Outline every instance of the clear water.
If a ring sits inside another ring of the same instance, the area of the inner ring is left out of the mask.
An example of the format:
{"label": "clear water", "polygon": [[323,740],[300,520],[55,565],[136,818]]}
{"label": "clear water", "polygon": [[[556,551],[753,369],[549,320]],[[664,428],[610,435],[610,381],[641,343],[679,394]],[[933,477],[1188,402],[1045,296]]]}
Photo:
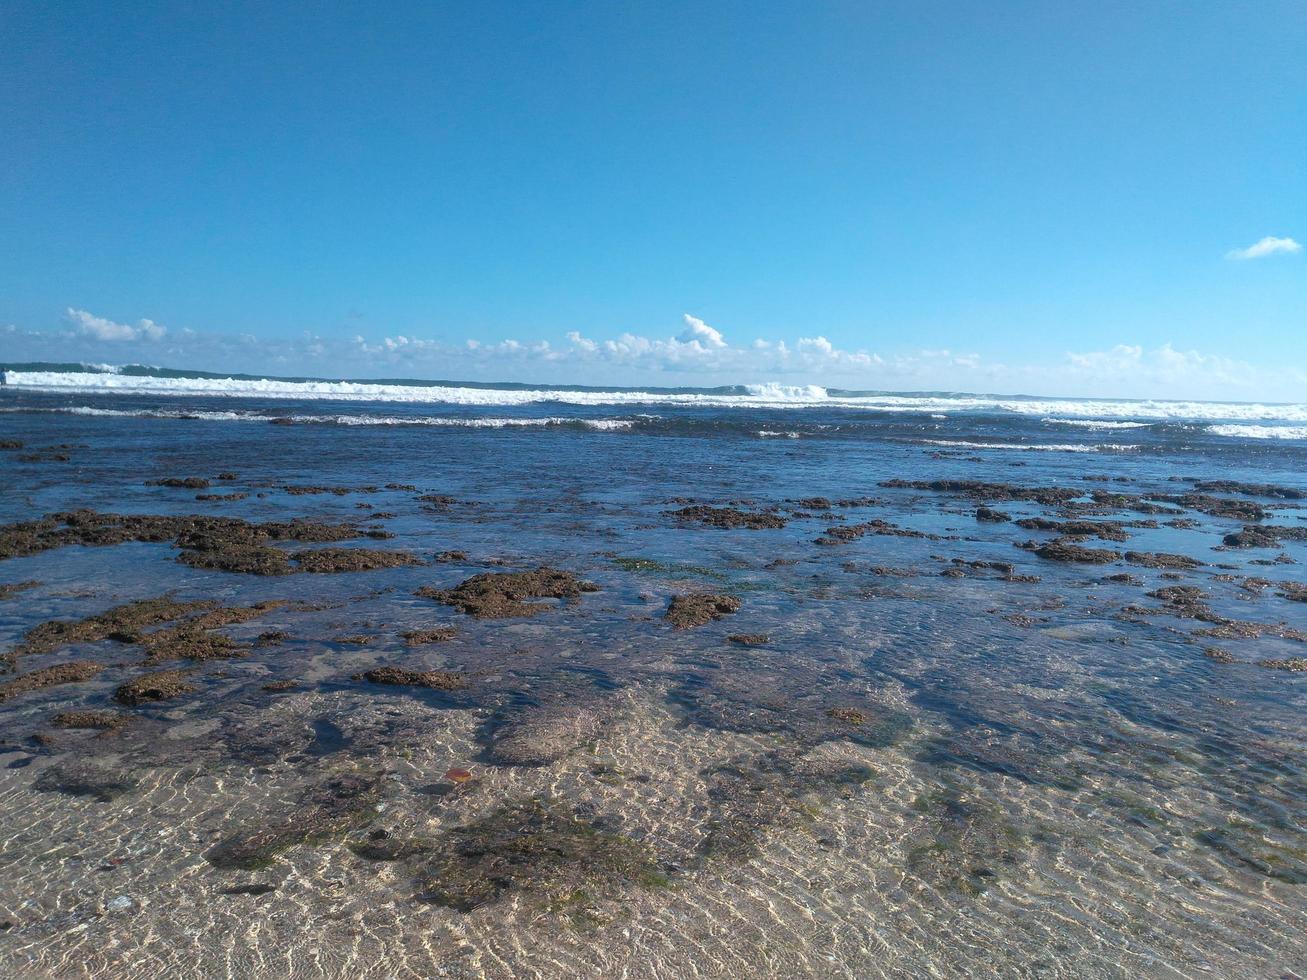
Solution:
{"label": "clear water", "polygon": [[[1136,426],[1097,427],[996,409],[894,412],[816,404],[796,408],[669,404],[464,405],[8,390],[0,395],[0,436],[26,445],[1,454],[0,523],[83,508],[122,514],[210,514],[259,521],[306,517],[383,526],[394,538],[344,543],[412,552],[423,564],[364,572],[263,577],[190,568],[169,542],[62,548],[0,562],[0,583],[40,582],[0,602],[0,649],[14,646],[40,621],[80,619],[137,598],[296,602],[223,631],[249,655],[195,665],[191,694],[130,709],[112,704],[115,686],[145,670],[137,646],[106,640],[20,659],[17,672],[84,658],[108,665],[96,678],[0,700],[0,963],[11,976],[635,976],[1269,976],[1302,974],[1307,856],[1303,674],[1258,664],[1307,656],[1307,605],[1289,598],[1306,577],[1307,543],[1213,551],[1244,523],[1181,507],[1186,522],[1109,507],[1088,519],[1133,522],[1128,542],[1084,541],[1086,546],[1189,555],[1205,564],[1190,570],[1052,562],[1013,545],[1054,534],[975,520],[976,500],[946,492],[882,487],[886,480],[954,480],[1176,496],[1207,479],[1307,488],[1307,440],[1228,434],[1229,419],[1139,418]],[[468,912],[418,900],[424,860],[365,861],[346,846],[375,830],[439,840],[512,802],[534,798],[645,849],[658,873],[638,882],[606,871],[602,852],[582,881],[514,888]],[[322,780],[355,771],[381,775],[369,823],[315,835],[253,870],[220,869],[204,856],[235,831],[293,821]],[[545,564],[574,572],[599,588],[530,618],[476,619],[413,592]],[[513,723],[550,725],[578,704],[599,719],[546,765],[505,765],[494,742]],[[1284,628],[1241,639],[1195,636],[1212,623],[1167,614],[1150,590],[1196,585],[1219,617]],[[696,629],[673,630],[662,617],[672,595],[706,591],[739,597],[740,611]],[[783,529],[718,530],[669,516],[689,501],[781,513]],[[364,683],[354,676],[380,664],[466,673],[470,684],[455,692]],[[47,774],[83,764],[132,784],[109,801],[61,792]],[[119,734],[51,729],[56,711],[109,708],[133,716]],[[1263,524],[1307,527],[1307,501],[1218,493],[1271,508]],[[814,544],[827,529],[876,519],[925,537],[870,533],[841,545]],[[237,473],[206,491],[147,485],[147,480]],[[454,626],[449,642],[409,648],[405,631]],[[1058,516],[1059,507],[995,499],[1011,517]],[[384,488],[371,492],[289,495],[286,485]],[[953,560],[1010,562],[1026,581],[968,565]],[[196,501],[196,493],[249,493],[243,500]],[[857,500],[825,512],[803,499]],[[271,629],[288,635],[275,647],[252,642]],[[728,642],[730,634],[765,634],[756,646]],[[861,725],[829,714],[853,706]]]}

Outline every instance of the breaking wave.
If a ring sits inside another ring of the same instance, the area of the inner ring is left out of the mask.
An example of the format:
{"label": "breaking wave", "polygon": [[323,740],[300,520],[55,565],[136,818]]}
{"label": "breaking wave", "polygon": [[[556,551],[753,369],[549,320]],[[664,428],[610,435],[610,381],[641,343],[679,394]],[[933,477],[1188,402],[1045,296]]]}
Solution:
{"label": "breaking wave", "polygon": [[813,386],[765,384],[713,389],[616,390],[511,386],[498,387],[448,383],[307,380],[246,377],[182,377],[121,369],[117,372],[9,370],[5,381],[11,388],[184,397],[189,396],[440,404],[483,407],[512,407],[547,403],[582,406],[671,406],[779,409],[834,408],[886,413],[982,413],[1036,416],[1046,421],[1106,428],[1133,428],[1159,421],[1219,422],[1307,422],[1307,404],[1281,404],[1148,400],[1137,401],[1009,397],[960,394],[896,394],[849,392]]}
{"label": "breaking wave", "polygon": [[631,419],[589,419],[566,417],[517,418],[477,417],[468,418],[407,416],[290,414],[277,416],[250,412],[165,410],[157,409],[125,410],[107,409],[88,406],[9,409],[3,410],[31,413],[64,414],[97,417],[120,417],[232,422],[251,422],[268,424],[275,420],[304,424],[329,424],[349,426],[421,426],[475,428],[527,428],[572,426],[603,431],[617,431],[632,428],[637,422]]}

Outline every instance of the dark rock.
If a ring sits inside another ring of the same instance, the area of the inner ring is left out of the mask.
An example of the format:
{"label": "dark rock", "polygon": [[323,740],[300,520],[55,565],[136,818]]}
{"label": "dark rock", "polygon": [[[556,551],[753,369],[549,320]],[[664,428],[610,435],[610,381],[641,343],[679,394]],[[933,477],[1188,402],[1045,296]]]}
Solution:
{"label": "dark rock", "polygon": [[1286,500],[1307,500],[1307,491],[1287,487],[1265,484],[1248,483],[1226,480],[1199,481],[1194,484],[1194,490],[1205,493],[1232,493]]}
{"label": "dark rock", "polygon": [[850,542],[868,534],[903,537],[924,538],[929,536],[922,532],[903,528],[883,520],[877,519],[867,522],[849,525],[838,525],[827,528],[822,537],[815,539],[815,543],[821,545],[832,545]]}
{"label": "dark rock", "polygon": [[190,671],[184,670],[166,670],[142,675],[120,685],[114,693],[114,699],[126,705],[133,706],[171,698],[196,691],[196,687],[186,681]]}
{"label": "dark rock", "polygon": [[104,710],[62,711],[51,718],[51,724],[58,728],[77,729],[117,730],[126,726],[131,720],[129,716],[117,712]]}
{"label": "dark rock", "polygon": [[1179,495],[1155,495],[1155,499],[1172,503],[1213,516],[1251,522],[1261,521],[1267,516],[1267,512],[1263,506],[1255,502],[1214,496],[1202,493],[1187,493]]}
{"label": "dark rock", "polygon": [[179,619],[196,613],[213,609],[216,604],[210,601],[178,601],[165,597],[137,601],[114,607],[101,614],[75,621],[52,620],[39,624],[28,631],[14,652],[20,655],[48,653],[67,645],[113,639],[123,642],[136,642],[140,640],[146,627]]}
{"label": "dark rock", "polygon": [[416,565],[422,563],[414,556],[406,552],[356,548],[326,548],[296,552],[293,556],[300,570],[313,573],[353,572]]}
{"label": "dark rock", "polygon": [[667,512],[671,516],[687,522],[691,521],[721,529],[778,529],[786,526],[787,520],[774,513],[760,512],[748,512],[728,507],[714,507],[706,505],[694,505]]}
{"label": "dark rock", "polygon": [[1281,659],[1269,659],[1258,661],[1258,665],[1263,667],[1294,672],[1302,672],[1307,671],[1307,658],[1299,657],[1293,658]]}
{"label": "dark rock", "polygon": [[1121,559],[1121,553],[1114,550],[1106,549],[1088,548],[1071,541],[1059,538],[1043,543],[1029,541],[1017,546],[1030,551],[1040,557],[1054,561],[1099,564],[1111,563]]}
{"label": "dark rock", "polygon": [[147,485],[191,489],[208,489],[212,484],[208,479],[196,477],[179,478],[172,477],[147,481]]}
{"label": "dark rock", "polygon": [[454,638],[458,631],[451,627],[437,627],[423,630],[408,631],[403,634],[408,647],[446,642]]}
{"label": "dark rock", "polygon": [[535,571],[507,573],[481,573],[466,580],[452,590],[440,590],[425,586],[414,594],[449,605],[477,618],[502,618],[534,615],[552,608],[547,604],[525,600],[548,598],[577,601],[583,593],[597,591],[597,586],[579,579],[572,573],[543,566]]}
{"label": "dark rock", "polygon": [[894,479],[880,483],[882,487],[890,488],[927,490],[967,497],[980,500],[1001,501],[1030,501],[1052,506],[1063,504],[1083,495],[1079,489],[1049,487],[1022,487],[1008,484],[963,480],[937,480],[927,481]]}
{"label": "dark rock", "polygon": [[409,670],[392,666],[370,669],[357,677],[370,683],[390,685],[415,686],[447,691],[459,690],[467,686],[466,676],[461,673],[437,670],[423,671]]}
{"label": "dark rock", "polygon": [[1132,551],[1127,551],[1124,556],[1127,562],[1144,567],[1190,569],[1201,567],[1204,563],[1189,556],[1167,553],[1155,553]]}
{"label": "dark rock", "polygon": [[179,560],[198,567],[269,574],[285,574],[289,571],[286,554],[268,546],[270,541],[332,542],[358,537],[366,533],[352,525],[331,525],[310,521],[252,523],[234,518],[204,516],[117,515],[88,511],[53,514],[38,520],[0,526],[0,559],[29,555],[68,545],[105,546],[132,541],[157,542],[170,541],[183,550]]}
{"label": "dark rock", "polygon": [[1039,517],[1022,519],[1015,522],[1017,526],[1027,529],[1050,531],[1069,538],[1095,537],[1104,540],[1119,542],[1128,541],[1129,535],[1118,521],[1092,521],[1084,520],[1058,521]]}
{"label": "dark rock", "polygon": [[741,601],[738,597],[722,594],[700,593],[673,597],[664,616],[676,629],[686,629],[704,625],[709,622],[737,612],[741,606]]}
{"label": "dark rock", "polygon": [[75,661],[50,666],[22,674],[0,685],[0,702],[27,692],[63,684],[83,682],[94,677],[105,668],[102,664],[89,661]]}

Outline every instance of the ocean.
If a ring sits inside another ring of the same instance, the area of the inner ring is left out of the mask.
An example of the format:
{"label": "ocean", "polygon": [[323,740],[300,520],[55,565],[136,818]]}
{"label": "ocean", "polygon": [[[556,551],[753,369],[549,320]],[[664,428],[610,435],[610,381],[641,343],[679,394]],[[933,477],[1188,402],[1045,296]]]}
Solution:
{"label": "ocean", "polygon": [[202,975],[540,977],[569,976],[1292,976],[1307,970],[1300,937],[1306,924],[1307,405],[868,392],[781,384],[650,389],[259,377],[75,365],[6,365],[0,391],[0,724],[0,969],[15,976],[151,977],[191,969]]}

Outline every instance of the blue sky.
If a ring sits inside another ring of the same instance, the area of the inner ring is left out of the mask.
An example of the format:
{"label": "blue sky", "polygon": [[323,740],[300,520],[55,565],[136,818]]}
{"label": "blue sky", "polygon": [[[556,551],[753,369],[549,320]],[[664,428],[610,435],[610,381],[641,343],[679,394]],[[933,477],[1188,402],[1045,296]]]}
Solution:
{"label": "blue sky", "polygon": [[0,361],[49,356],[231,370],[649,384],[787,380],[855,386],[1214,397],[1307,398],[1307,173],[1307,7],[1300,3],[662,3],[210,5],[13,2],[0,7]]}

